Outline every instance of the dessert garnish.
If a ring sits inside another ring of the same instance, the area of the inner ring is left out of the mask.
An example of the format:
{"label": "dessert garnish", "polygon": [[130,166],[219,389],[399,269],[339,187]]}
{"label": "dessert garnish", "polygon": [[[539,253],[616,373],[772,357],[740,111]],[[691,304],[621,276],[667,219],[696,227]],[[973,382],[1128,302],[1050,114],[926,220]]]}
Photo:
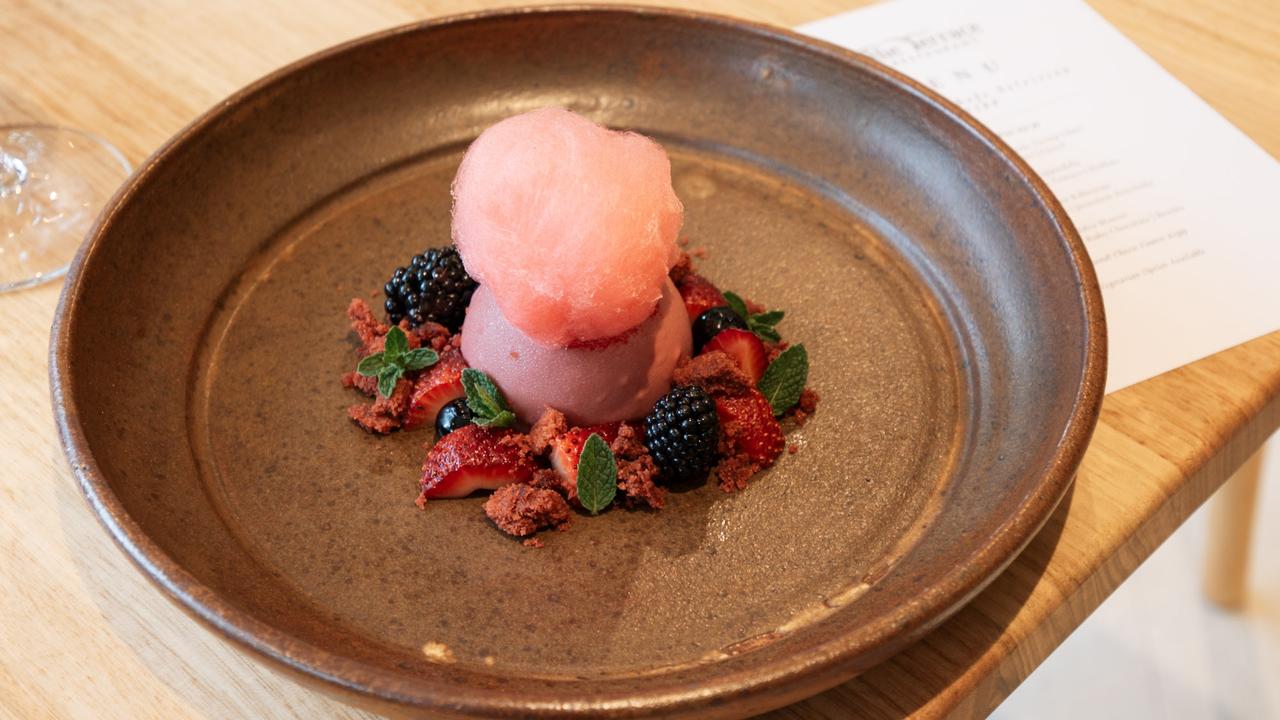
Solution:
{"label": "dessert garnish", "polygon": [[465,397],[451,400],[440,408],[435,420],[436,437],[441,438],[466,425],[472,424],[472,414],[468,403]]}
{"label": "dessert garnish", "polygon": [[357,372],[362,376],[376,378],[379,393],[385,397],[390,397],[397,383],[406,373],[421,370],[436,363],[440,357],[435,351],[429,348],[410,349],[406,334],[398,327],[392,327],[385,337],[384,351],[371,354],[361,359],[357,366]]}
{"label": "dessert garnish", "polygon": [[727,305],[723,305],[711,308],[703,312],[694,319],[692,326],[693,343],[695,352],[700,352],[709,341],[723,331],[731,328],[736,329],[747,330],[746,319]]}
{"label": "dessert garnish", "polygon": [[[418,376],[413,386],[408,408],[402,423],[402,429],[411,430],[424,425],[438,424],[444,407],[460,399],[465,401],[462,374],[467,366],[458,349],[449,349],[444,351],[435,364],[426,372]],[[398,329],[393,327],[392,332]]]}
{"label": "dessert garnish", "polygon": [[510,427],[515,421],[515,416],[510,410],[502,393],[487,375],[480,371],[472,368],[467,368],[461,371],[461,380],[466,396],[466,403],[470,410],[472,417],[471,421],[476,425],[487,428],[501,428]]}
{"label": "dessert garnish", "polygon": [[477,284],[467,273],[456,249],[450,246],[433,248],[413,257],[407,267],[398,267],[384,287],[385,300],[384,306],[391,324],[396,324],[407,318],[411,327],[418,327],[427,322],[436,322],[455,332],[460,328],[469,302]]}
{"label": "dessert garnish", "polygon": [[758,382],[758,388],[771,405],[775,415],[780,416],[797,404],[805,388],[809,368],[807,351],[802,344],[788,347],[780,353],[768,367]]}
{"label": "dessert garnish", "polygon": [[705,478],[715,461],[720,435],[719,421],[714,402],[708,393],[696,385],[682,385],[674,388],[660,399],[645,419],[645,443],[656,465],[671,483],[684,483]]}
{"label": "dessert garnish", "polygon": [[467,150],[454,183],[453,245],[427,249],[393,272],[383,289],[387,322],[378,321],[363,299],[354,299],[347,310],[361,359],[342,383],[371,397],[369,402],[348,408],[349,418],[374,435],[434,427],[418,480],[418,503],[493,491],[482,507],[497,528],[536,547],[543,543],[532,535],[545,528],[565,528],[575,514],[594,516],[615,507],[653,511],[664,507],[668,487],[693,488],[711,479],[725,492],[741,491],[758,472],[776,463],[786,445],[784,428],[804,423],[816,409],[817,394],[806,388],[810,360],[803,344],[787,344],[777,328],[786,315],[719,288],[678,247],[684,209],[671,187],[669,160],[660,146],[639,134],[609,130],[562,109],[548,108],[509,118],[487,129]]}
{"label": "dessert garnish", "polygon": [[730,291],[723,292],[727,304],[738,315],[746,321],[747,329],[754,333],[764,341],[777,343],[782,339],[774,327],[785,317],[784,311],[777,310],[773,311],[750,312],[746,302],[738,295]]}
{"label": "dessert garnish", "polygon": [[735,327],[728,327],[718,332],[702,346],[703,352],[719,351],[730,355],[753,383],[760,383],[769,363],[764,345],[755,333]]}
{"label": "dessert garnish", "polygon": [[598,433],[591,433],[585,441],[579,458],[575,482],[579,502],[594,516],[614,502],[617,491],[617,464],[612,451]]}

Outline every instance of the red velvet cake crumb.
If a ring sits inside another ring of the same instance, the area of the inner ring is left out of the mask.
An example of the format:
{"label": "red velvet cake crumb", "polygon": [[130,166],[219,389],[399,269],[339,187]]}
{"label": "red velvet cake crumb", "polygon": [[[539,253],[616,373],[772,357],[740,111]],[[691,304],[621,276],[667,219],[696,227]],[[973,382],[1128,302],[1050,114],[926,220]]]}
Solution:
{"label": "red velvet cake crumb", "polygon": [[720,489],[727,493],[738,491],[746,488],[751,478],[761,469],[759,465],[753,463],[746,454],[732,454],[723,458],[716,467],[716,473]]}
{"label": "red velvet cake crumb", "polygon": [[[372,403],[352,405],[347,409],[348,417],[367,431],[377,434],[387,434],[399,428],[410,401],[413,383],[405,379],[401,379],[396,384],[394,391],[389,398],[378,395]],[[361,380],[368,380],[351,372],[343,376],[343,385],[350,387],[358,387],[357,383],[347,376],[355,375]],[[373,379],[375,387],[373,390],[376,395],[376,379]]]}
{"label": "red velvet cake crumb", "polygon": [[530,448],[536,454],[545,454],[550,448],[552,440],[568,431],[569,427],[564,415],[553,408],[547,408],[531,428],[528,435]]}
{"label": "red velvet cake crumb", "polygon": [[368,305],[363,299],[355,298],[349,304],[347,314],[352,330],[360,340],[361,346],[358,352],[362,357],[382,350],[383,339],[389,329],[387,325],[376,319]]}
{"label": "red velvet cake crumb", "polygon": [[625,495],[625,503],[632,507],[643,506],[658,510],[663,506],[665,498],[665,490],[656,484],[655,479],[659,472],[642,440],[642,433],[634,426],[624,422],[620,427],[617,436],[611,444],[611,449],[615,455],[618,471],[618,487]]}
{"label": "red velvet cake crumb", "polygon": [[696,356],[676,367],[673,378],[673,385],[697,385],[714,397],[739,395],[753,389],[754,385],[731,357],[724,353],[716,351],[704,353]]}
{"label": "red velvet cake crumb", "polygon": [[665,490],[654,483],[659,472],[650,455],[646,454],[635,460],[621,460],[617,461],[618,471],[618,488],[625,494],[624,503],[631,507],[644,506],[655,510],[662,508],[665,500]]}
{"label": "red velvet cake crumb", "polygon": [[809,388],[805,388],[802,392],[797,405],[789,411],[788,416],[796,422],[797,426],[803,426],[815,412],[820,398],[817,392]]}
{"label": "red velvet cake crumb", "polygon": [[559,526],[569,521],[571,513],[569,505],[562,496],[554,491],[523,484],[512,484],[497,488],[484,505],[485,514],[504,532],[520,537],[528,536],[540,529]]}

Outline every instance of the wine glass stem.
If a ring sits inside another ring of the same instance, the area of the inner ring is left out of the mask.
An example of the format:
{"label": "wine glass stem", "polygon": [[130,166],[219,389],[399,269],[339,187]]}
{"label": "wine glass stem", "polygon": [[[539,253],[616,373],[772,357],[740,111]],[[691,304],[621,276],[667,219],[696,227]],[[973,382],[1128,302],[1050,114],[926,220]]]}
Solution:
{"label": "wine glass stem", "polygon": [[0,197],[4,197],[17,192],[28,177],[28,171],[24,162],[19,158],[0,149]]}

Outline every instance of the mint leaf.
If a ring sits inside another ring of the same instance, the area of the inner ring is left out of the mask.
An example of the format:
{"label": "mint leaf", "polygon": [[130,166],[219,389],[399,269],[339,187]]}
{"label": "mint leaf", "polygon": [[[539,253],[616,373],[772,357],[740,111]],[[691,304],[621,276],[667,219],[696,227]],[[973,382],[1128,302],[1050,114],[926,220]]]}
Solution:
{"label": "mint leaf", "polygon": [[764,341],[777,343],[781,340],[781,336],[775,329],[770,326],[756,324],[749,320],[748,323],[748,329]]}
{"label": "mint leaf", "polygon": [[760,325],[772,327],[782,320],[786,312],[779,310],[762,313],[753,315],[747,320]]}
{"label": "mint leaf", "polygon": [[516,420],[500,390],[486,374],[473,368],[467,368],[462,371],[461,380],[466,397],[467,403],[473,414],[473,422],[480,427],[509,427]]}
{"label": "mint leaf", "polygon": [[778,310],[752,314],[748,310],[746,303],[741,297],[730,291],[724,291],[723,294],[730,308],[737,314],[746,321],[747,329],[755,334],[766,342],[779,342],[782,338],[774,328],[783,318],[786,312]]}
{"label": "mint leaf", "polygon": [[381,395],[389,398],[394,391],[396,385],[402,373],[402,369],[395,365],[388,364],[383,367],[378,375],[378,390]]}
{"label": "mint leaf", "polygon": [[359,361],[356,370],[358,374],[368,377],[375,377],[379,375],[385,364],[383,353],[376,353],[365,357]]}
{"label": "mint leaf", "polygon": [[749,316],[745,301],[741,297],[730,291],[724,291],[723,294],[730,308],[737,314],[745,320],[747,320]]}
{"label": "mint leaf", "polygon": [[384,352],[385,360],[389,363],[394,362],[407,352],[409,348],[408,341],[406,336],[402,329],[397,326],[393,326],[389,330],[385,337],[385,347]]}
{"label": "mint leaf", "polygon": [[416,371],[427,367],[438,361],[439,355],[432,348],[420,348],[409,350],[408,338],[400,327],[392,327],[385,336],[384,351],[372,354],[361,359],[356,368],[358,374],[367,377],[378,377],[377,390],[383,396],[389,398],[394,391],[397,383],[408,371]]}
{"label": "mint leaf", "polygon": [[515,415],[510,411],[503,410],[499,412],[491,417],[483,417],[473,416],[473,423],[481,427],[490,428],[503,428],[512,426],[516,420]]}
{"label": "mint leaf", "polygon": [[617,467],[615,458],[608,444],[596,433],[592,433],[586,441],[579,459],[576,481],[576,487],[579,499],[583,506],[594,515],[609,506],[614,499],[617,491]]}
{"label": "mint leaf", "polygon": [[758,384],[758,388],[770,403],[775,415],[779,416],[797,403],[807,381],[809,366],[807,351],[802,343],[787,348],[770,364]]}
{"label": "mint leaf", "polygon": [[433,349],[424,347],[415,349],[407,352],[400,359],[402,365],[405,370],[412,371],[421,370],[434,364],[438,361],[439,357],[438,353]]}
{"label": "mint leaf", "polygon": [[481,371],[471,368],[465,368],[461,374],[461,380],[468,403],[473,413],[480,415],[495,415],[506,408],[505,400],[500,391],[488,376]]}

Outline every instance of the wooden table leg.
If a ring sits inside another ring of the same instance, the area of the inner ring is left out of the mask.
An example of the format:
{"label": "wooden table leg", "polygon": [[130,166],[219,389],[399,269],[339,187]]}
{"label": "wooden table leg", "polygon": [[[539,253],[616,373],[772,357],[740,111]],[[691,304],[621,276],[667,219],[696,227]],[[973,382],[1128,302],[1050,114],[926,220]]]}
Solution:
{"label": "wooden table leg", "polygon": [[1211,499],[1209,534],[1204,577],[1204,592],[1210,600],[1224,609],[1237,610],[1243,606],[1246,595],[1246,584],[1250,544],[1263,451],[1259,449],[1217,492]]}

